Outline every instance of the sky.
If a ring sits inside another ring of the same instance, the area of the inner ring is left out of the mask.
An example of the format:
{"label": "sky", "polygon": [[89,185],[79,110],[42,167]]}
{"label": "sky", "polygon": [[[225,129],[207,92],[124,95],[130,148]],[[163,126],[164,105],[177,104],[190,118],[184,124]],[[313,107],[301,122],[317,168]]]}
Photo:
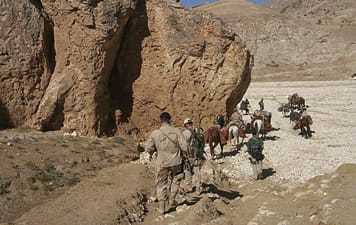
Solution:
{"label": "sky", "polygon": [[[188,7],[201,4],[204,3],[214,2],[216,0],[181,0],[181,2],[183,5]],[[248,0],[257,4],[261,4],[267,0]]]}

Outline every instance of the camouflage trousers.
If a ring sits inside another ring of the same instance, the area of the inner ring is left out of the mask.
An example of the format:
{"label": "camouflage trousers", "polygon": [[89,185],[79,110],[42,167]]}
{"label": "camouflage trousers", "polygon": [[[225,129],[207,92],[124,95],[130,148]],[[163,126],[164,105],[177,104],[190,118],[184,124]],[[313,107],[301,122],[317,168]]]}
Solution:
{"label": "camouflage trousers", "polygon": [[201,169],[203,164],[203,160],[199,159],[197,159],[192,162],[192,170],[184,170],[185,178],[185,184],[190,187],[192,188],[195,187],[197,192],[201,192],[202,190],[202,184],[201,179],[202,181],[201,174]]}
{"label": "camouflage trousers", "polygon": [[253,175],[254,179],[259,180],[257,179],[262,179],[263,173],[263,161],[261,160],[256,160],[252,158],[250,158],[251,165],[253,173]]}
{"label": "camouflage trousers", "polygon": [[181,165],[176,166],[172,167],[167,167],[159,168],[157,172],[156,183],[156,194],[158,201],[163,202],[170,203],[175,201],[175,198],[179,190],[180,183],[184,176]]}

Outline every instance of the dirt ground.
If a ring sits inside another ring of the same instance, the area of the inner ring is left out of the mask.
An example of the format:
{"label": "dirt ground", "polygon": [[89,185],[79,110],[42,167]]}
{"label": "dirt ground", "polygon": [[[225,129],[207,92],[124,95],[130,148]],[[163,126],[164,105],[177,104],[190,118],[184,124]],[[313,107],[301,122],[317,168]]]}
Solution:
{"label": "dirt ground", "polygon": [[131,161],[138,158],[138,153],[133,142],[119,138],[110,138],[104,139],[69,136],[65,136],[60,133],[43,133],[31,130],[19,129],[14,130],[6,130],[0,131],[0,206],[0,222],[9,222],[18,217],[33,207],[55,198],[67,191],[71,187],[81,182],[82,178],[95,177],[100,170]]}
{"label": "dirt ground", "polygon": [[[0,156],[2,160],[0,167],[0,217],[0,223],[22,225],[125,225],[134,224],[155,225],[298,225],[302,224],[319,225],[355,225],[356,199],[356,157],[354,153],[355,147],[355,115],[356,111],[354,103],[356,83],[351,81],[337,81],[333,82],[305,82],[253,83],[246,95],[255,109],[259,100],[263,95],[266,110],[273,112],[272,125],[280,130],[269,133],[265,145],[266,160],[264,166],[266,179],[258,181],[251,180],[251,169],[244,148],[238,153],[227,147],[227,158],[214,161],[207,161],[203,169],[204,192],[201,196],[194,193],[179,196],[179,205],[177,209],[163,217],[157,214],[157,203],[150,200],[154,193],[154,170],[152,164],[144,165],[137,161],[138,155],[135,144],[128,140],[118,138],[104,139],[64,136],[58,133],[43,133],[25,130],[9,130],[0,132]],[[288,118],[284,118],[277,110],[279,103],[286,101],[287,95],[295,92],[304,96],[309,107],[308,111],[313,118],[313,137],[307,140],[298,135],[298,131],[293,130]]]}
{"label": "dirt ground", "polygon": [[[336,168],[345,163],[356,163],[356,157],[355,153],[356,145],[356,141],[355,137],[356,131],[356,106],[355,102],[356,96],[356,81],[332,81],[324,82],[284,82],[262,83],[252,83],[248,91],[245,96],[250,100],[252,108],[257,109],[260,98],[264,97],[265,109],[273,113],[272,120],[272,125],[280,130],[270,133],[265,141],[266,167],[271,168],[277,172],[271,178],[276,181],[291,183],[302,183],[311,178],[320,175],[333,172]],[[281,114],[277,110],[279,104],[287,102],[287,96],[296,93],[306,98],[306,103],[309,107],[307,111],[313,117],[313,124],[311,127],[314,132],[312,139],[304,139],[299,134],[300,130],[293,130],[288,118],[283,118]]]}

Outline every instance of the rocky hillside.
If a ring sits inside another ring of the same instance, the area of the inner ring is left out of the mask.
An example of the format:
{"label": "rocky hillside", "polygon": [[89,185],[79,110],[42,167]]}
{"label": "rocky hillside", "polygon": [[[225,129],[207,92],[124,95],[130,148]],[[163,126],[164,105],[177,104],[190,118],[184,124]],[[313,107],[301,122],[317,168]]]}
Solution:
{"label": "rocky hillside", "polygon": [[292,16],[306,19],[310,19],[319,25],[328,25],[345,26],[356,25],[356,17],[355,19],[356,12],[355,1],[351,0],[309,0],[305,1],[295,0],[284,1],[280,0],[270,0],[267,5],[269,7],[278,10],[282,14],[287,14]]}
{"label": "rocky hillside", "polygon": [[191,116],[203,125],[210,121],[217,112],[231,112],[234,105],[241,99],[249,84],[251,67],[249,53],[236,34],[225,28],[222,22],[203,13],[189,11],[161,0],[103,0],[99,1],[29,0],[18,1],[4,0],[0,2],[0,117],[1,128],[22,126],[37,128],[41,130],[55,130],[76,131],[83,135],[101,135],[109,132],[113,123],[112,114],[115,109],[121,109],[127,120],[131,121],[144,131],[151,129],[156,123],[157,115],[163,110],[170,110],[178,123],[186,116]]}
{"label": "rocky hillside", "polygon": [[351,0],[327,1],[305,1],[293,0],[283,1],[273,0],[266,6],[258,6],[243,0],[222,0],[215,3],[199,7],[195,9],[210,12],[220,17],[231,25],[240,35],[255,56],[255,68],[253,72],[253,79],[260,80],[322,80],[349,79],[356,69],[354,61],[356,54],[356,28],[353,21],[356,14],[356,2]]}

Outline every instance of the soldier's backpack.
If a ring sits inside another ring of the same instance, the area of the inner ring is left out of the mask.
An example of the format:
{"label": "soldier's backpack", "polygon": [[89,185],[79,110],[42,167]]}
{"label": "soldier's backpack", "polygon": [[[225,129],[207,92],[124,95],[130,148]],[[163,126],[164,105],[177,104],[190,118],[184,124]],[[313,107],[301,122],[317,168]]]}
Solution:
{"label": "soldier's backpack", "polygon": [[248,151],[251,156],[256,160],[262,160],[264,159],[264,155],[262,153],[263,147],[261,141],[257,139],[253,138],[248,142]]}
{"label": "soldier's backpack", "polygon": [[194,152],[195,158],[199,159],[203,159],[204,157],[204,153],[205,153],[204,149],[205,145],[204,136],[200,129],[195,129],[193,133],[193,136],[191,146]]}

